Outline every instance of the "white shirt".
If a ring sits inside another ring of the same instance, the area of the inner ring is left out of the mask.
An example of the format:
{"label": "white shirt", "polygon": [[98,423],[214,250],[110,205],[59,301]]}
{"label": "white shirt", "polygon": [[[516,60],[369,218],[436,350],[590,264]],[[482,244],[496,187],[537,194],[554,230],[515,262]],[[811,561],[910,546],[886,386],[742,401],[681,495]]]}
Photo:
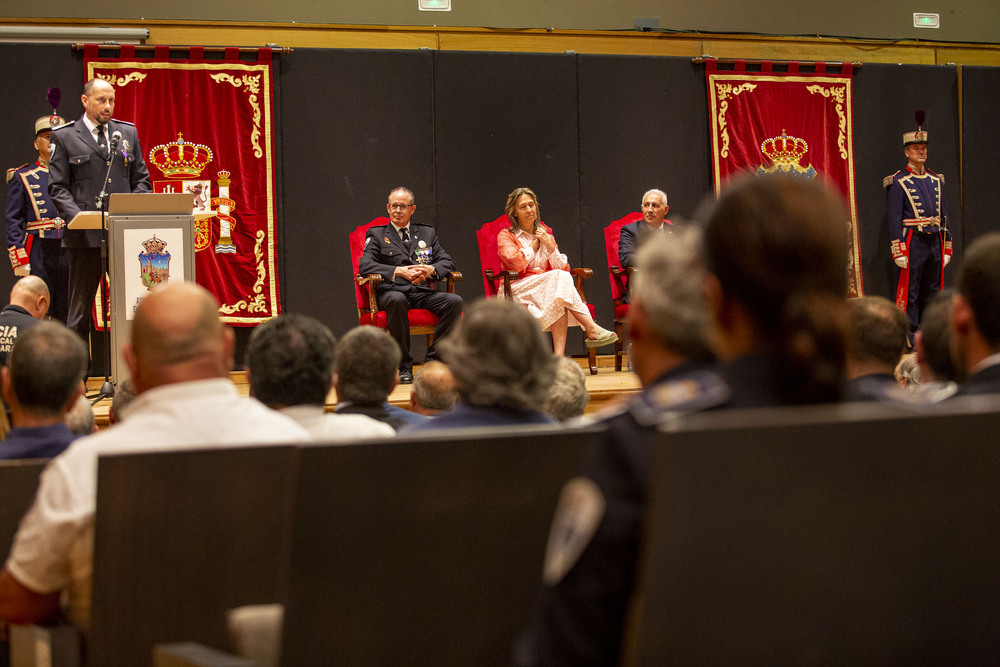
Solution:
{"label": "white shirt", "polygon": [[282,408],[280,412],[294,420],[309,432],[316,443],[328,443],[347,444],[369,439],[394,437],[396,432],[391,426],[365,415],[328,413],[323,406],[301,405]]}
{"label": "white shirt", "polygon": [[293,420],[266,407],[255,399],[241,397],[230,379],[222,378],[164,385],[144,392],[129,406],[128,419],[98,433],[77,440],[62,454],[51,461],[43,471],[34,503],[22,521],[5,566],[21,584],[41,594],[68,589],[67,615],[74,624],[87,629],[89,624],[93,562],[93,525],[96,505],[98,456],[102,453],[121,453],[223,448],[309,441],[310,435]]}

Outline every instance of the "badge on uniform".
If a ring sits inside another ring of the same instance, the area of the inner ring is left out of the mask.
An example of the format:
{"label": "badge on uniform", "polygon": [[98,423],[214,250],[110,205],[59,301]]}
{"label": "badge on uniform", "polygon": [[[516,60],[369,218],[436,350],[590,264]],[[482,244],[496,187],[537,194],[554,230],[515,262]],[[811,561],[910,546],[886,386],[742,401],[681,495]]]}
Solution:
{"label": "badge on uniform", "polygon": [[385,236],[383,240],[387,245],[391,242],[390,241],[388,237],[389,236]]}
{"label": "badge on uniform", "polygon": [[543,570],[543,581],[546,585],[553,586],[563,578],[575,564],[593,536],[604,515],[606,504],[603,494],[595,482],[587,478],[577,477],[568,481],[562,489],[548,539]]}
{"label": "badge on uniform", "polygon": [[123,140],[122,144],[123,148],[121,152],[123,160],[123,164],[127,167],[129,163],[129,155],[130,145],[127,140]]}

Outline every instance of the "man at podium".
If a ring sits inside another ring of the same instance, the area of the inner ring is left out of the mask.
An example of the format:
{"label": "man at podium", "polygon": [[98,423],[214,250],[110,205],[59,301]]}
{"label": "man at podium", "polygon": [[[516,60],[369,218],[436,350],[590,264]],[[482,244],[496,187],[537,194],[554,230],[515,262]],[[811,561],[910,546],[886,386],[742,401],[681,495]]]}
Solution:
{"label": "man at podium", "polygon": [[[86,113],[79,119],[62,126],[51,134],[52,143],[49,170],[49,193],[62,219],[70,222],[82,211],[95,211],[101,208],[97,200],[110,164],[106,193],[151,192],[149,174],[143,158],[135,126],[130,123],[112,119],[115,101],[115,89],[105,79],[93,78],[85,84],[81,98]],[[68,315],[66,324],[87,342],[90,328],[91,308],[103,271],[101,249],[102,229],[77,230],[67,229],[63,237],[69,260]]]}

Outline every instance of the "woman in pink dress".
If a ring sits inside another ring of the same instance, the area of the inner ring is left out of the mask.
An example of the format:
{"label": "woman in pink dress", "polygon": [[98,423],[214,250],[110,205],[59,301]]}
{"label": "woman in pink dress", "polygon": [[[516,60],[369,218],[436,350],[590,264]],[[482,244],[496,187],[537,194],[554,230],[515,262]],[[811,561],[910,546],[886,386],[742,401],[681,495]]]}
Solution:
{"label": "woman in pink dress", "polygon": [[587,348],[593,348],[613,344],[618,338],[616,334],[601,327],[592,319],[589,309],[576,290],[566,255],[560,253],[553,236],[541,222],[537,197],[531,189],[522,187],[514,190],[508,197],[505,210],[512,227],[500,231],[497,239],[498,251],[503,269],[518,272],[519,278],[511,283],[512,299],[526,307],[540,322],[543,329],[551,333],[555,355],[563,356],[569,326],[581,326],[585,331]]}

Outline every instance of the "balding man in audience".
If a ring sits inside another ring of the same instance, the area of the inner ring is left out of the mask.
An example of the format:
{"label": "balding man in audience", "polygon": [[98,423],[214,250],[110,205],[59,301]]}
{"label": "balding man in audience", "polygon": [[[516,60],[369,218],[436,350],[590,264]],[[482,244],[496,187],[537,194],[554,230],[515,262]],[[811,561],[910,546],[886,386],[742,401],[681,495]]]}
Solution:
{"label": "balding man in audience", "polygon": [[455,378],[448,366],[438,361],[430,361],[425,364],[415,376],[410,395],[410,411],[430,417],[435,416],[453,409],[457,404],[459,399],[457,385]]}
{"label": "balding man in audience", "polygon": [[951,310],[951,351],[960,383],[956,396],[1000,393],[1000,233],[995,232],[980,237],[968,247],[960,268]]}
{"label": "balding man in audience", "polygon": [[7,357],[19,335],[35,325],[47,315],[50,302],[50,292],[45,282],[38,276],[28,275],[15,282],[10,295],[10,303],[0,311],[0,365],[6,364]]}
{"label": "balding man in audience", "polygon": [[265,407],[258,400],[241,397],[228,376],[233,364],[234,335],[218,318],[218,303],[208,291],[193,283],[169,283],[155,289],[138,306],[133,322],[131,342],[123,352],[138,394],[130,408],[128,420],[78,441],[44,469],[35,501],[22,521],[0,580],[0,618],[11,624],[36,623],[53,619],[59,611],[61,593],[66,592],[66,614],[71,622],[86,629],[89,625],[98,456],[102,453],[158,452],[173,450],[234,447],[308,441],[310,435],[294,421]]}
{"label": "balding man in audience", "polygon": [[89,361],[86,347],[76,334],[57,321],[46,321],[22,333],[8,358],[8,365],[0,368],[3,396],[11,410],[13,428],[4,441],[0,442],[0,459],[51,458],[63,452],[78,435],[67,426],[66,417],[82,397],[85,389],[83,379]]}
{"label": "balding man in audience", "polygon": [[389,425],[364,415],[325,413],[326,398],[332,387],[335,339],[329,329],[317,320],[300,314],[288,314],[274,318],[258,326],[250,337],[246,352],[245,366],[251,394],[266,405],[292,418],[306,429],[317,442],[351,442],[365,439],[395,436],[395,430]]}
{"label": "balding man in audience", "polygon": [[891,301],[881,296],[867,296],[849,300],[849,317],[846,362],[847,385],[846,390],[846,401],[869,401],[899,398],[899,386],[895,378],[894,372],[907,346],[908,324],[906,314]]}

